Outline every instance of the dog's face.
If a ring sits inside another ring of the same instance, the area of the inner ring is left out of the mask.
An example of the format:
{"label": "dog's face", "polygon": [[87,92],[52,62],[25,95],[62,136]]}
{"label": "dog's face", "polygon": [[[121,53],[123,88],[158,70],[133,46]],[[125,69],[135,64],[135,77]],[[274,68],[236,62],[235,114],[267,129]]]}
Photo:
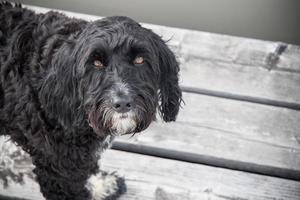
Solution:
{"label": "dog's face", "polygon": [[[178,112],[181,100],[181,93],[178,83],[178,76],[179,68],[174,55],[169,49],[161,38],[149,30],[142,27],[134,21],[126,17],[110,17],[89,24],[74,38],[75,42],[65,53],[57,54],[62,57],[63,61],[56,64],[61,63],[61,70],[57,67],[65,77],[66,87],[73,88],[70,96],[74,99],[65,106],[75,110],[83,110],[85,117],[77,113],[78,118],[85,120],[98,136],[107,134],[118,135],[140,132],[149,126],[149,124],[155,119],[157,107],[160,112],[162,117],[166,121],[174,121]],[[80,119],[73,119],[77,121]]]}

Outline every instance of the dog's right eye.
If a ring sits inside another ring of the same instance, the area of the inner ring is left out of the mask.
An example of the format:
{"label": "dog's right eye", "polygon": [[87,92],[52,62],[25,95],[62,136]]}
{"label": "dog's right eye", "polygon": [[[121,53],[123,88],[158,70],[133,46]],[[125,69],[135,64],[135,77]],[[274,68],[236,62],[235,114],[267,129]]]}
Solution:
{"label": "dog's right eye", "polygon": [[99,69],[104,67],[104,64],[99,60],[94,60],[94,62],[93,63],[96,68],[100,68]]}

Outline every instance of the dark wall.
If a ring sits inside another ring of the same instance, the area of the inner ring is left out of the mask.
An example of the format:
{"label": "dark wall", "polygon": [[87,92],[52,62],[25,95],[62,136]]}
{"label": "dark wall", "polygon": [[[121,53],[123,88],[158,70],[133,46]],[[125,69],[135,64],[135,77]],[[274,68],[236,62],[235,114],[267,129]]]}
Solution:
{"label": "dark wall", "polygon": [[186,28],[218,33],[247,37],[277,41],[283,41],[289,43],[300,44],[300,0],[184,0],[96,0],[20,0],[18,1],[27,4],[60,9],[102,16],[121,15],[125,15],[136,19],[137,21],[170,26]]}

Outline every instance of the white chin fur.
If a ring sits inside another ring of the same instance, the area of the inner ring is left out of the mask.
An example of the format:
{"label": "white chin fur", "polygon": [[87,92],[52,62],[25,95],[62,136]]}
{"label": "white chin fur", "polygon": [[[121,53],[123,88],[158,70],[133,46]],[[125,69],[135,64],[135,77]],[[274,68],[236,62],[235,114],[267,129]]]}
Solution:
{"label": "white chin fur", "polygon": [[135,129],[137,125],[135,120],[134,119],[134,115],[130,112],[128,113],[115,113],[112,118],[112,129],[116,135],[120,135],[133,132]]}

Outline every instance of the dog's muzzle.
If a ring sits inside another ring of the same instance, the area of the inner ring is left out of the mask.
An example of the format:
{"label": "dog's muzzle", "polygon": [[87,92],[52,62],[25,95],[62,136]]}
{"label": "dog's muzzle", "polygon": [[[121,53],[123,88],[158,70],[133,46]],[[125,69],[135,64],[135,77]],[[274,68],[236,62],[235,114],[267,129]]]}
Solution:
{"label": "dog's muzzle", "polygon": [[111,130],[113,135],[121,135],[133,133],[137,126],[137,122],[135,118],[136,118],[135,114],[131,111],[130,111],[126,113],[117,113],[113,114],[111,122]]}
{"label": "dog's muzzle", "polygon": [[121,135],[134,133],[138,125],[136,106],[134,100],[128,95],[121,94],[123,95],[115,95],[111,96],[107,102],[100,104],[98,108],[93,109],[89,114],[89,123],[96,133],[102,135],[102,134]]}
{"label": "dog's muzzle", "polygon": [[121,96],[114,96],[112,99],[112,104],[111,106],[114,111],[111,117],[112,117],[111,122],[111,127],[112,133],[116,135],[120,135],[132,133],[135,129],[137,125],[135,111],[134,113],[135,108],[135,104],[133,100],[129,95],[124,95],[124,94]]}

